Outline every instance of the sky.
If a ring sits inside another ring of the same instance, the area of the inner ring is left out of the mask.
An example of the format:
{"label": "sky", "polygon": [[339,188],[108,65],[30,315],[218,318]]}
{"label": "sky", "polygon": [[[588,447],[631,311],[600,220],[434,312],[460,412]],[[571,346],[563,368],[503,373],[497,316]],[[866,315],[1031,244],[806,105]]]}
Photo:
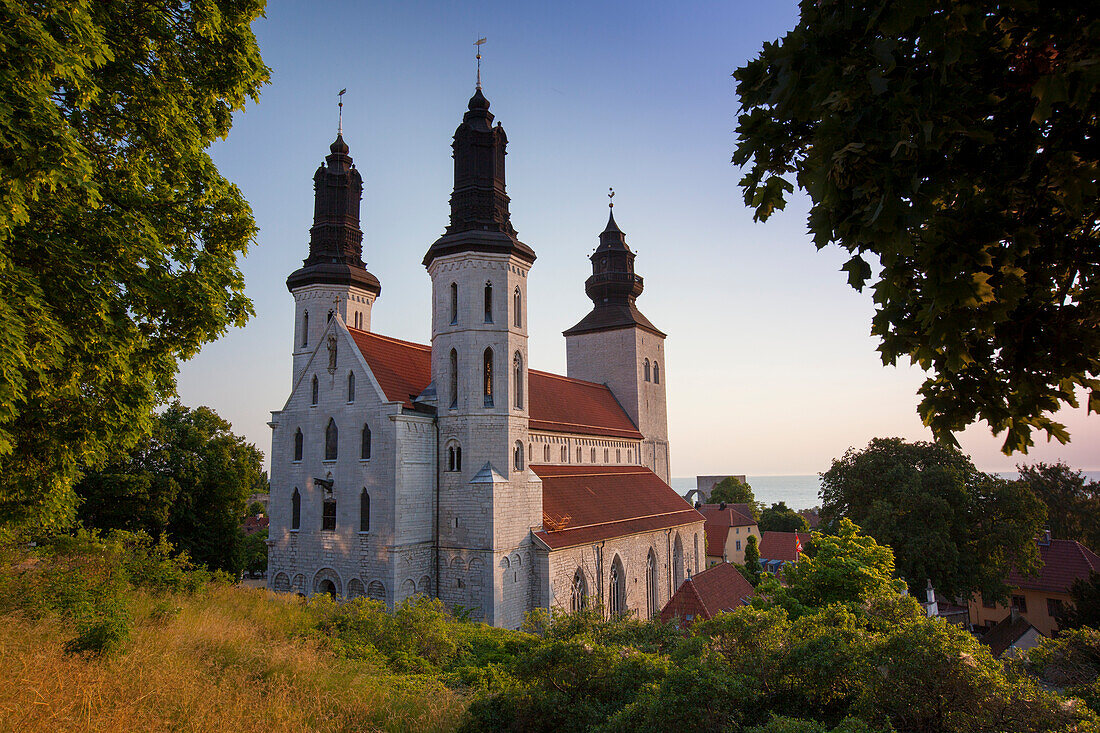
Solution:
{"label": "sky", "polygon": [[[731,163],[738,105],[731,73],[796,24],[796,2],[501,2],[303,3],[274,0],[254,28],[272,77],[257,103],[237,115],[230,136],[210,149],[217,166],[249,200],[261,232],[241,265],[256,314],[245,327],[232,330],[181,367],[177,389],[184,405],[209,405],[266,454],[270,449],[269,411],[281,409],[290,391],[293,303],[284,281],[307,254],[313,202],[312,176],[337,132],[337,91],[346,87],[343,134],[365,183],[361,214],[366,265],[383,285],[372,312],[372,330],[402,339],[430,343],[430,281],[420,259],[447,224],[453,171],[449,144],[475,86],[474,41],[483,36],[483,89],[508,136],[507,178],[513,225],[538,255],[529,284],[529,358],[531,367],[565,374],[565,341],[561,334],[592,308],[584,292],[590,255],[607,220],[607,190],[615,188],[615,213],[646,284],[637,306],[666,334],[666,377],[672,474],[811,474],[827,470],[832,460],[878,436],[930,440],[915,411],[923,372],[910,366],[883,367],[870,334],[871,295],[852,291],[839,268],[848,257],[837,247],[816,251],[806,230],[807,199],[799,195],[767,223],[754,223],[740,196],[740,170]],[[1058,414],[1073,435],[1070,445],[1048,444],[1041,435],[1027,456],[1004,456],[987,426],[978,423],[957,437],[982,470],[1011,471],[1017,463],[1063,460],[1078,469],[1100,470],[1100,418],[1080,408]]]}

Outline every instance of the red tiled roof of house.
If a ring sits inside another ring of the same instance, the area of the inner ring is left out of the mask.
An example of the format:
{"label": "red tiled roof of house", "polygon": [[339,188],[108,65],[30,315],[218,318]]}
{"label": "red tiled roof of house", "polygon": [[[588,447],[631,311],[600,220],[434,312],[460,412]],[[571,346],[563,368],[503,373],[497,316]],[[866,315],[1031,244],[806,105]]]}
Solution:
{"label": "red tiled roof of house", "polygon": [[[607,386],[529,369],[528,378],[530,429],[640,440],[642,436]],[[352,337],[388,399],[402,402],[406,408],[413,408],[413,400],[431,383],[431,347],[349,328]]]}
{"label": "red tiled roof of house", "polygon": [[1000,658],[1002,654],[1019,641],[1029,630],[1034,629],[1033,625],[1022,615],[1011,614],[991,628],[981,637],[980,641],[990,647],[991,654],[995,658]]}
{"label": "red tiled roof of house", "polygon": [[1007,584],[1017,588],[1062,593],[1067,593],[1075,580],[1088,578],[1090,570],[1100,572],[1100,556],[1078,542],[1071,540],[1052,539],[1048,544],[1039,543],[1039,550],[1042,567],[1036,577],[1021,575],[1015,568],[1009,573]]}
{"label": "red tiled roof of house", "polygon": [[682,625],[687,625],[699,619],[709,619],[719,612],[733,610],[745,604],[744,600],[752,597],[755,592],[751,585],[731,563],[722,563],[713,566],[695,575],[684,582],[661,611],[660,615],[662,622],[667,622],[674,618],[680,618]]}
{"label": "red tiled roof of house", "polygon": [[[703,517],[670,487],[648,468],[637,466],[532,465],[531,469],[543,482],[543,511],[546,529],[534,534],[551,549],[559,549],[642,532],[670,528],[703,521]],[[559,526],[558,530],[549,528],[551,523]]]}
{"label": "red tiled roof of house", "polygon": [[752,517],[751,510],[747,504],[728,504],[723,507],[721,504],[704,504],[698,508],[706,519],[705,529],[706,535],[706,555],[714,557],[723,557],[730,527],[754,526],[758,523]]}
{"label": "red tiled roof of house", "polygon": [[785,561],[796,561],[798,557],[796,538],[800,541],[804,552],[808,546],[812,537],[809,533],[805,533],[765,531],[761,533],[759,545],[759,552],[761,560]]}

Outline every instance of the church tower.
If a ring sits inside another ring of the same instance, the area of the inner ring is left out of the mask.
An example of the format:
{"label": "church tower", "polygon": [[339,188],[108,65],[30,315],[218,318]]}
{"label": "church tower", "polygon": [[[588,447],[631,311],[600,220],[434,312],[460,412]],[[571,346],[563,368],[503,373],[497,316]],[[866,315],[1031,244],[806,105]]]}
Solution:
{"label": "church tower", "polygon": [[541,482],[527,467],[528,423],[527,282],[536,254],[519,239],[511,223],[505,186],[506,135],[499,123],[493,127],[493,116],[479,83],[453,139],[454,180],[449,227],[422,259],[432,279],[433,308],[431,369],[439,430],[439,594],[446,602],[476,609],[488,623],[514,628],[519,626],[535,592],[531,528],[542,524]]}
{"label": "church tower", "polygon": [[339,315],[349,327],[369,331],[371,308],[381,289],[379,280],[366,270],[362,257],[362,232],[360,228],[360,207],[363,185],[361,175],[355,167],[341,133],[330,147],[330,153],[314,175],[315,201],[314,223],[310,231],[309,255],[304,261],[303,266],[288,277],[287,286],[295,300],[295,319],[293,361],[293,383],[297,382],[329,318]]}
{"label": "church tower", "polygon": [[635,273],[634,262],[636,256],[626,243],[624,234],[615,223],[612,208],[607,225],[599,237],[599,245],[591,256],[592,274],[585,283],[585,291],[595,304],[593,310],[578,323],[564,333],[566,339],[568,376],[607,385],[645,438],[642,449],[642,462],[668,484],[670,477],[665,381],[664,333],[657,329],[638,309],[635,302],[644,289],[643,278]]}

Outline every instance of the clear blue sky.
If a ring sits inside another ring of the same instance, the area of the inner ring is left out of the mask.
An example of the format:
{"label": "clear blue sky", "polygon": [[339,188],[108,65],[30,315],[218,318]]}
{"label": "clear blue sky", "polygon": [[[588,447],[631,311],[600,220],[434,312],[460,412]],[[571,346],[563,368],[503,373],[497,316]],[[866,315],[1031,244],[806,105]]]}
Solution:
{"label": "clear blue sky", "polygon": [[[591,308],[583,290],[591,253],[606,220],[606,191],[615,187],[616,217],[634,251],[646,286],[638,307],[667,334],[667,378],[673,475],[721,473],[796,474],[820,472],[849,447],[862,447],[874,436],[930,437],[915,413],[920,371],[881,366],[869,330],[873,304],[847,286],[839,250],[815,251],[805,230],[805,200],[799,199],[766,224],[754,224],[739,195],[739,170],[731,164],[737,104],[730,72],[796,23],[796,3],[778,2],[654,2],[311,3],[273,2],[255,28],[273,79],[257,104],[238,115],[230,137],[211,151],[222,172],[240,187],[253,208],[261,233],[242,266],[257,314],[244,329],[233,330],[182,367],[178,389],[185,405],[210,405],[266,453],[270,450],[269,411],[281,409],[289,391],[293,304],[283,282],[306,255],[313,200],[311,177],[336,133],[336,93],[346,86],[344,134],[365,183],[362,211],[364,258],[384,289],[373,310],[373,331],[426,343],[430,340],[430,284],[420,258],[447,224],[452,172],[449,143],[474,87],[473,40],[487,35],[482,69],[485,92],[509,136],[508,183],[514,226],[538,255],[530,280],[530,363],[536,368],[565,373],[564,331]],[[1062,459],[1079,468],[1100,469],[1100,418],[1078,410],[1061,416],[1074,436],[1070,446],[1048,445],[1043,438],[1024,461]],[[1011,470],[1018,459],[999,454],[1000,441],[979,424],[961,436],[963,446],[985,470]]]}

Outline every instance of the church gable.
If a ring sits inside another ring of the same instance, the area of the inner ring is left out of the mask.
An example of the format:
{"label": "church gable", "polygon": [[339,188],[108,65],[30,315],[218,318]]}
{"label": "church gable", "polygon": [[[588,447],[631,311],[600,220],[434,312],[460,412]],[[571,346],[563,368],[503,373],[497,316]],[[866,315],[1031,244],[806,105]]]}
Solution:
{"label": "church gable", "polygon": [[361,402],[371,394],[379,402],[395,401],[389,398],[354,339],[354,332],[346,326],[339,317],[333,317],[327,324],[291,391],[290,395],[283,407],[283,412],[297,402],[302,405],[315,405],[321,395],[314,395],[313,380],[317,379],[320,389],[322,385],[330,389],[334,388],[341,391],[347,403]]}

